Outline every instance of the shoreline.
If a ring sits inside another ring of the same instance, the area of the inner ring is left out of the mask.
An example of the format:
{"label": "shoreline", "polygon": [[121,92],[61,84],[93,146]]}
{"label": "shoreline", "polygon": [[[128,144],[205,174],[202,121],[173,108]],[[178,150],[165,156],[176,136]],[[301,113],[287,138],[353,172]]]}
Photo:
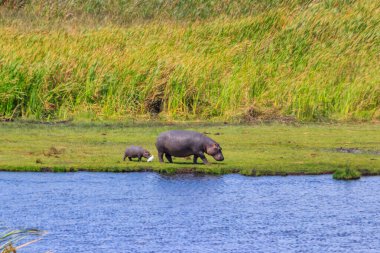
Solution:
{"label": "shoreline", "polygon": [[[0,172],[26,172],[49,173],[75,173],[79,172],[102,173],[145,173],[143,172],[155,173],[165,175],[181,175],[185,174],[202,175],[221,175],[236,174],[244,176],[254,177],[271,176],[310,176],[329,175],[333,175],[336,170],[331,170],[316,172],[310,172],[306,171],[300,172],[296,172],[288,171],[290,172],[270,171],[259,171],[253,170],[248,174],[243,171],[238,169],[234,170],[223,171],[219,170],[214,171],[210,170],[206,171],[198,168],[188,168],[166,169],[154,169],[150,167],[146,167],[138,169],[134,168],[100,168],[96,169],[86,168],[66,168],[48,167],[44,167],[28,168],[20,167],[18,168],[0,168]],[[380,171],[375,172],[371,172],[366,169],[358,170],[362,176],[380,176]]]}

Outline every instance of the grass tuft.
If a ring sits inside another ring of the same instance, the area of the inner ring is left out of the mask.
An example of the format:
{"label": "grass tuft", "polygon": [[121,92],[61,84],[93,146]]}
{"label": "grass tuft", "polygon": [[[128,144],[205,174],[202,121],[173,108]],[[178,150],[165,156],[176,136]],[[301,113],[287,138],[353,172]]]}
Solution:
{"label": "grass tuft", "polygon": [[[23,248],[31,244],[38,242],[46,233],[46,231],[42,231],[37,229],[25,229],[13,230],[4,228],[0,228],[0,252],[5,253],[14,253],[19,249]],[[16,246],[14,245],[19,244]]]}
{"label": "grass tuft", "polygon": [[355,180],[360,179],[361,175],[362,174],[358,171],[354,169],[348,167],[343,169],[338,169],[334,172],[333,177],[334,179],[339,180]]}

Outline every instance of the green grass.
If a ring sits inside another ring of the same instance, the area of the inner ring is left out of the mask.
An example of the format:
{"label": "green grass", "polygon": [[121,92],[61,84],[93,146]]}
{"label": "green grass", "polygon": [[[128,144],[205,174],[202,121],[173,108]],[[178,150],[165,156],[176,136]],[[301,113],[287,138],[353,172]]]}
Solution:
{"label": "green grass", "polygon": [[359,171],[352,169],[348,167],[344,169],[339,169],[334,172],[333,177],[334,179],[341,180],[355,180],[360,179],[361,175],[361,174]]}
{"label": "green grass", "polygon": [[[258,119],[288,118],[306,121],[346,120],[375,121],[380,120],[380,66],[379,62],[380,4],[373,0],[343,1],[330,0],[316,1],[289,0],[285,1],[265,0],[258,1],[240,0],[210,1],[206,0],[178,1],[126,1],[107,0],[73,1],[65,0],[47,4],[43,1],[31,1],[3,0],[0,9],[0,117],[5,118],[122,120],[131,118],[169,120],[204,120],[237,122]],[[19,2],[26,3],[18,7]]]}
{"label": "green grass", "polygon": [[[52,125],[25,123],[0,123],[0,169],[10,171],[76,171],[80,170],[121,172],[134,171],[154,171],[164,173],[185,173],[194,172],[215,174],[234,173],[256,176],[264,175],[317,174],[331,174],[338,169],[345,169],[347,164],[364,175],[375,175],[380,174],[380,126],[371,124],[345,125],[285,125],[281,124],[259,125],[238,125],[190,124],[180,123],[169,125],[150,123],[133,124],[129,123],[83,123],[54,124]],[[222,146],[225,158],[224,162],[216,162],[212,157],[207,156],[211,164],[207,165],[199,164],[194,166],[191,159],[175,158],[173,164],[166,163],[162,164],[157,161],[157,152],[154,145],[157,136],[161,132],[170,129],[191,129],[201,132],[205,132]],[[149,150],[156,157],[153,162],[122,161],[125,148],[132,144],[141,145]],[[338,152],[341,147],[359,149],[361,153],[350,153]]]}

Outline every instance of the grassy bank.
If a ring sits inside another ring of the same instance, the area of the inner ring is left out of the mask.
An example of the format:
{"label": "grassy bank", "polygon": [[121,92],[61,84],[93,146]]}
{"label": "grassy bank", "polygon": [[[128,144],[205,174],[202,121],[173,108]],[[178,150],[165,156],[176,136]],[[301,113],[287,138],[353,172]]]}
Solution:
{"label": "grassy bank", "polygon": [[[363,175],[380,174],[380,125],[308,125],[292,126],[279,124],[250,126],[183,124],[169,125],[152,124],[129,125],[118,123],[109,124],[75,123],[52,125],[16,123],[1,123],[0,128],[0,169],[14,171],[75,171],[79,170],[98,171],[154,171],[168,173],[196,172],[221,174],[226,173],[239,173],[247,175],[257,175],[317,174],[332,173],[338,169],[344,169],[348,168],[360,171]],[[157,159],[157,153],[154,145],[157,135],[161,132],[170,129],[191,129],[206,133],[221,144],[225,158],[224,162],[216,162],[209,156],[210,165],[193,165],[191,159],[175,158],[173,164],[166,163],[160,164]],[[151,151],[155,158],[152,163],[122,161],[123,153],[126,147],[132,144],[141,145]]]}
{"label": "grassy bank", "polygon": [[380,120],[380,67],[378,35],[380,31],[380,4],[371,0],[349,1],[254,1],[195,1],[129,1],[126,5],[119,1],[59,1],[49,6],[42,1],[3,1],[0,11],[0,117],[9,118],[66,119],[70,118],[111,119],[139,118],[178,119],[185,120],[206,119],[235,121],[278,118],[292,118],[302,120]]}

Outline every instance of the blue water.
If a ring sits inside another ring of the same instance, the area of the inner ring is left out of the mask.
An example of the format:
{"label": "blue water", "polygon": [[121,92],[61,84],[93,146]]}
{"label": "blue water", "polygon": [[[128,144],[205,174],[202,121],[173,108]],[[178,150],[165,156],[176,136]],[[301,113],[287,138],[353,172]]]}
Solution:
{"label": "blue water", "polygon": [[41,253],[51,250],[55,252],[189,252],[311,252],[380,252],[380,177],[368,177],[352,182],[334,181],[331,176],[247,177],[236,175],[227,175],[218,177],[185,175],[168,177],[152,173],[115,174],[111,173],[70,173],[64,174],[42,173],[14,173],[0,172],[0,225],[13,228],[32,227],[43,229],[49,232],[43,240],[20,251],[22,253]]}

